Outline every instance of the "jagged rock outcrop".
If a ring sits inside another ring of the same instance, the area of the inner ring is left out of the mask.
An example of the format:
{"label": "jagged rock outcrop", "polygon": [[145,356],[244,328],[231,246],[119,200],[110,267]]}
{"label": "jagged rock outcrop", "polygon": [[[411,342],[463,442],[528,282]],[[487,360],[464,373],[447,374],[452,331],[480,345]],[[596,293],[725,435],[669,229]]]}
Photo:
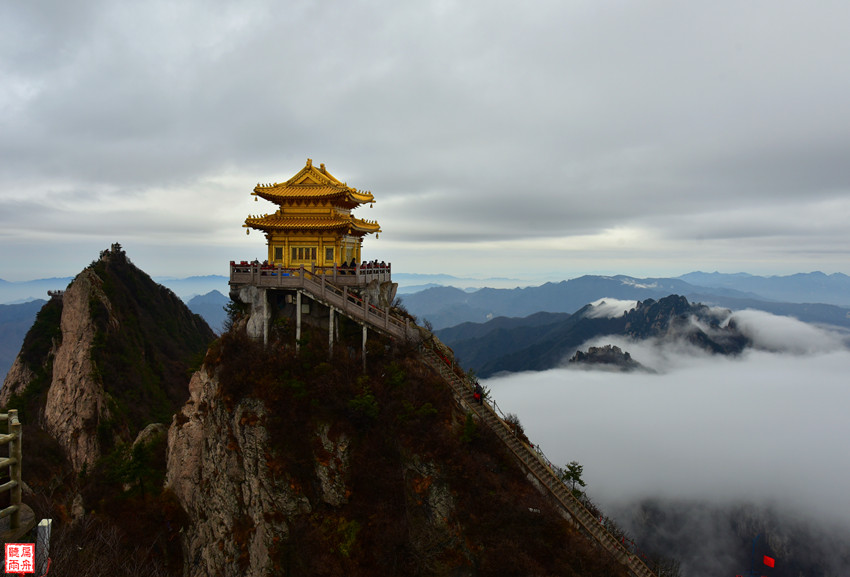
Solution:
{"label": "jagged rock outcrop", "polygon": [[614,370],[625,371],[631,371],[639,369],[644,369],[643,365],[634,360],[628,352],[622,351],[619,347],[612,345],[606,345],[602,347],[589,347],[587,352],[577,351],[569,361],[570,364],[579,365],[587,365],[600,366]]}
{"label": "jagged rock outcrop", "polygon": [[264,327],[270,317],[270,310],[266,303],[266,291],[255,286],[242,286],[237,289],[231,289],[230,298],[235,301],[242,303],[247,306],[250,313],[242,321],[245,329],[250,337],[260,339],[264,337]]}
{"label": "jagged rock outcrop", "polygon": [[78,471],[86,464],[91,465],[102,453],[97,434],[97,426],[101,421],[110,419],[110,412],[106,404],[106,395],[103,386],[92,364],[91,351],[97,330],[92,320],[89,303],[93,300],[102,303],[109,313],[108,322],[112,327],[118,328],[118,321],[111,313],[111,304],[102,289],[102,280],[87,268],[69,286],[63,298],[62,331],[62,343],[54,354],[53,377],[46,398],[43,421],[46,429],[64,449],[74,469]]}
{"label": "jagged rock outcrop", "polygon": [[171,291],[158,285],[130,262],[120,245],[115,244],[73,279],[60,299],[53,299],[44,305],[29,333],[0,394],[0,405],[19,407],[25,411],[30,423],[36,424],[58,442],[75,472],[91,467],[104,453],[120,442],[132,442],[138,432],[151,422],[167,420],[188,395],[187,361],[191,354],[199,355],[215,336],[201,318],[193,315]]}
{"label": "jagged rock outcrop", "polygon": [[[93,299],[102,303],[108,311],[112,307],[101,289],[102,282],[91,270],[86,269],[70,284],[64,295],[61,318],[61,342],[54,345],[48,353],[52,367],[52,373],[44,405],[39,415],[39,422],[63,447],[74,469],[78,471],[86,464],[91,464],[101,455],[96,432],[98,423],[102,417],[109,418],[103,387],[97,378],[91,359],[91,350],[96,331],[90,312],[90,303]],[[20,354],[6,378],[0,398],[0,404],[7,406],[13,394],[21,395],[35,375]],[[116,325],[118,321],[111,315],[108,322]]]}
{"label": "jagged rock outcrop", "polygon": [[362,290],[363,295],[367,295],[370,302],[381,307],[386,307],[391,306],[397,292],[398,284],[388,281],[384,282],[380,282],[376,280],[371,280]]}
{"label": "jagged rock outcrop", "polygon": [[671,340],[681,339],[707,351],[718,354],[739,354],[749,343],[749,339],[739,331],[732,320],[728,320],[731,313],[728,309],[715,309],[699,303],[689,303],[685,297],[677,295],[671,295],[657,301],[650,299],[639,302],[636,307],[623,315],[625,325],[623,330],[624,334],[636,339],[655,337]]}
{"label": "jagged rock outcrop", "polygon": [[20,354],[15,359],[4,380],[3,386],[0,390],[0,406],[6,406],[12,395],[16,393],[20,394],[29,382],[34,379],[35,374],[25,362]]}
{"label": "jagged rock outcrop", "polygon": [[[190,385],[190,397],[182,411],[176,415],[168,433],[167,485],[177,496],[193,523],[184,543],[186,566],[184,575],[260,575],[271,573],[270,547],[288,535],[287,517],[297,512],[306,513],[312,509],[309,501],[295,490],[286,472],[269,468],[268,434],[263,425],[266,411],[262,402],[256,399],[244,399],[234,407],[227,407],[217,398],[218,382],[202,369],[193,376]],[[234,534],[237,527],[243,527],[241,535]]]}

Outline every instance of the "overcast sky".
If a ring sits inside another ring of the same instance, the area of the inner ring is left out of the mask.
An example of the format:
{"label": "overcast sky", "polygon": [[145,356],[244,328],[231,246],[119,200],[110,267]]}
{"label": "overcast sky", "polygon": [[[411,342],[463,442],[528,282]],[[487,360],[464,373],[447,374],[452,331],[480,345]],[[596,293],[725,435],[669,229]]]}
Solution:
{"label": "overcast sky", "polygon": [[392,261],[397,271],[562,279],[588,274],[676,275],[696,270],[782,274],[815,270],[850,273],[850,75],[848,71],[850,3],[844,1],[600,2],[596,0],[512,2],[470,0],[422,2],[121,2],[37,1],[0,3],[0,279],[17,280],[76,274],[112,242],[122,242],[132,260],[152,275],[226,274],[228,260],[264,256],[264,238],[240,228],[247,214],[270,212],[275,206],[249,197],[257,182],[285,181],[311,158],[345,182],[375,194],[376,207],[357,209],[358,216],[378,219],[385,233],[366,239],[364,258]]}

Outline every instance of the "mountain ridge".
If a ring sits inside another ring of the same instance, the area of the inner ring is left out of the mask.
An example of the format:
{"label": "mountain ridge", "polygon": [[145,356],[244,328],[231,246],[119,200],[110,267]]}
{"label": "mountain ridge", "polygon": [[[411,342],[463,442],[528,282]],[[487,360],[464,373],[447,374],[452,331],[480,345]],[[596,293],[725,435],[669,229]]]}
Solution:
{"label": "mountain ridge", "polygon": [[[740,307],[744,302],[747,307],[770,311],[786,310],[805,322],[828,322],[837,326],[850,327],[848,320],[850,309],[836,305],[816,302],[817,292],[812,288],[805,293],[816,297],[805,303],[792,303],[772,300],[757,294],[727,287],[710,288],[697,286],[678,279],[658,278],[641,279],[624,275],[606,276],[586,275],[575,279],[516,289],[483,289],[470,293],[449,287],[433,288],[417,293],[402,295],[402,301],[411,313],[429,321],[437,330],[465,322],[485,322],[495,317],[523,317],[536,312],[572,313],[589,303],[601,298],[632,300],[658,299],[673,294],[680,294],[693,301],[730,308]],[[850,282],[848,282],[845,299],[850,306]],[[807,317],[808,311],[818,311]]]}
{"label": "mountain ridge", "polygon": [[538,371],[558,366],[574,353],[579,346],[596,337],[618,335],[639,339],[676,336],[710,352],[724,354],[738,354],[748,345],[748,339],[739,332],[734,325],[720,326],[726,315],[701,304],[691,304],[683,296],[671,295],[658,300],[649,299],[637,303],[634,308],[614,317],[595,314],[597,309],[591,304],[566,317],[561,313],[538,313],[530,323],[526,324],[520,319],[501,320],[495,328],[461,325],[436,331],[439,338],[454,351],[461,362],[484,378],[501,372]]}

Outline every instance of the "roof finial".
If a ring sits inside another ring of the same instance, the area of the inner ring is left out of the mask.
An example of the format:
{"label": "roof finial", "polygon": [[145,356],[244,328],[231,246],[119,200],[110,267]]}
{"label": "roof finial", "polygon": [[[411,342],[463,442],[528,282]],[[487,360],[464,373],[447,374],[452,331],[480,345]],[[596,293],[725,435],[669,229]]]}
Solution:
{"label": "roof finial", "polygon": [[327,172],[326,171],[324,163],[321,163],[320,166],[320,170],[323,174]]}
{"label": "roof finial", "polygon": [[312,168],[312,159],[308,158],[307,160],[306,167],[308,168]]}

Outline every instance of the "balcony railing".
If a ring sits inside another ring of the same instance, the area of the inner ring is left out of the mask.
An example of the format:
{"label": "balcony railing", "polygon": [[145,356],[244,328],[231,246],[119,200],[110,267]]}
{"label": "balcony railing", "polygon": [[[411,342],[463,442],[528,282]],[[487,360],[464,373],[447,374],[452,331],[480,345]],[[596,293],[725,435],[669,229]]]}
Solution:
{"label": "balcony railing", "polygon": [[264,263],[243,261],[239,262],[230,261],[230,285],[237,285],[241,284],[259,286],[284,286],[295,284],[286,280],[302,277],[306,274],[316,277],[323,277],[328,281],[340,286],[361,286],[374,281],[381,282],[391,282],[391,265],[384,263],[365,263],[354,266],[318,266],[312,265],[295,268]]}

